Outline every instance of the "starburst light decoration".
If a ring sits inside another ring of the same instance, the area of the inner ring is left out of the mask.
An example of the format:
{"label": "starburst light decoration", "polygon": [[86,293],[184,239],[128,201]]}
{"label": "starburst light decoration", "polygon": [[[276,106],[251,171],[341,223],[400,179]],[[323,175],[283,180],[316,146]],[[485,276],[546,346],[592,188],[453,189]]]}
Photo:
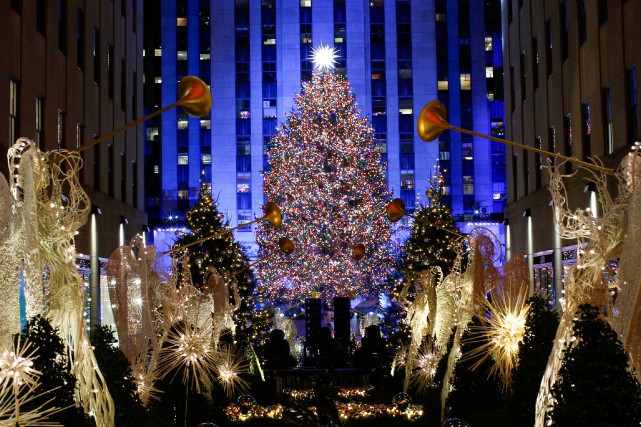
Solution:
{"label": "starburst light decoration", "polygon": [[328,47],[330,46],[322,44],[312,48],[312,53],[310,58],[314,64],[314,70],[320,71],[325,70],[332,70],[335,68],[337,61],[336,61],[339,57],[337,48],[332,47]]}
{"label": "starburst light decoration", "polygon": [[470,368],[477,369],[488,359],[493,359],[493,364],[489,371],[490,376],[499,374],[503,381],[504,389],[509,389],[511,385],[512,373],[518,362],[519,345],[523,340],[525,333],[525,325],[529,307],[526,302],[529,294],[529,280],[527,264],[523,256],[515,255],[505,266],[506,275],[503,280],[503,285],[490,291],[490,299],[484,296],[477,302],[482,306],[489,317],[476,315],[481,321],[481,325],[472,329],[468,342],[478,342],[483,343],[463,357],[467,358],[479,358]]}
{"label": "starburst light decoration", "polygon": [[430,338],[419,350],[413,363],[414,369],[410,375],[410,383],[416,386],[419,393],[424,393],[433,380],[440,360],[442,356],[435,347],[432,340]]}
{"label": "starburst light decoration", "polygon": [[218,380],[228,398],[232,398],[235,394],[245,392],[249,387],[249,382],[240,375],[245,374],[249,372],[249,367],[246,359],[242,353],[235,350],[233,346],[224,345],[218,350],[217,359],[214,369],[218,377]]}

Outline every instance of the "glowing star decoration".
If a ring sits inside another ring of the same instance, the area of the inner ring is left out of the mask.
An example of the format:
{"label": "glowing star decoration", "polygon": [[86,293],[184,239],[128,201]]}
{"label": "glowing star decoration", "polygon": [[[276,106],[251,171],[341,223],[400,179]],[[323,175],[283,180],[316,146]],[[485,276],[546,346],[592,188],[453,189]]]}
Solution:
{"label": "glowing star decoration", "polygon": [[245,357],[241,352],[237,352],[230,346],[223,346],[218,353],[218,360],[214,369],[218,376],[218,380],[222,387],[225,393],[229,398],[233,397],[235,393],[246,391],[249,387],[249,382],[239,375],[248,373],[249,369]]}
{"label": "glowing star decoration", "polygon": [[202,385],[208,392],[211,388],[211,380],[215,365],[215,355],[210,345],[211,339],[211,331],[202,331],[195,327],[182,322],[172,327],[165,340],[166,347],[161,350],[158,367],[161,377],[168,375],[176,376],[182,370],[183,383],[187,388],[193,383],[200,394]]}
{"label": "glowing star decoration", "polygon": [[339,58],[338,54],[338,50],[336,48],[321,44],[321,45],[312,48],[312,54],[310,59],[314,62],[314,71],[330,70],[330,71],[334,69],[336,65],[337,61],[335,61]]}

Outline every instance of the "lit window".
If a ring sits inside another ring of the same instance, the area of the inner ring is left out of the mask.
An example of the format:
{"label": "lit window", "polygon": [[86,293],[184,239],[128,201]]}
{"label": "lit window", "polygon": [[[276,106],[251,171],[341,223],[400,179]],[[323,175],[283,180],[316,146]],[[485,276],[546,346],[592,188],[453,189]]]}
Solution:
{"label": "lit window", "polygon": [[411,190],[414,189],[414,170],[402,170],[401,173],[401,189],[407,190]]}
{"label": "lit window", "polygon": [[158,48],[154,50],[154,55],[157,57],[161,57],[162,55],[162,49],[160,48]]}
{"label": "lit window", "polygon": [[491,66],[486,66],[486,78],[493,78],[494,76],[494,68]]}
{"label": "lit window", "polygon": [[463,143],[462,146],[462,153],[464,160],[473,160],[473,145],[470,143]]}
{"label": "lit window", "polygon": [[402,108],[398,110],[401,115],[409,115],[413,114],[413,109],[411,108]]}
{"label": "lit window", "polygon": [[211,154],[207,153],[206,154],[202,154],[201,159],[202,159],[202,163],[203,165],[207,165],[211,164]]}
{"label": "lit window", "polygon": [[251,174],[249,173],[237,173],[237,193],[249,193],[250,187],[250,179]]}
{"label": "lit window", "polygon": [[210,54],[208,53],[204,54],[206,53],[201,53],[199,58],[201,59],[199,60],[210,60]]}
{"label": "lit window", "polygon": [[275,45],[276,43],[276,38],[274,37],[264,37],[263,42],[264,45]]}
{"label": "lit window", "polygon": [[460,77],[460,89],[463,90],[471,90],[471,76],[468,72],[467,74],[461,74]]}
{"label": "lit window", "polygon": [[209,119],[205,120],[200,120],[200,125],[201,129],[211,129],[211,123]]}
{"label": "lit window", "polygon": [[448,90],[449,86],[449,82],[446,80],[439,80],[438,83],[438,90]]}
{"label": "lit window", "polygon": [[495,96],[493,92],[489,92],[488,91],[487,96],[488,101],[493,101],[495,100]]}
{"label": "lit window", "polygon": [[189,163],[189,156],[185,154],[180,154],[178,157],[178,165],[188,165]]}
{"label": "lit window", "polygon": [[494,200],[498,201],[503,200],[504,195],[501,193],[493,193],[493,200]]}
{"label": "lit window", "polygon": [[188,199],[189,195],[189,191],[187,190],[178,190],[178,199],[184,200]]}
{"label": "lit window", "polygon": [[162,82],[162,77],[160,76],[156,76],[154,79],[154,83],[161,84]]}
{"label": "lit window", "polygon": [[183,26],[187,26],[187,18],[185,17],[178,17],[177,20],[177,26],[181,27]]}
{"label": "lit window", "polygon": [[492,41],[492,37],[485,37],[485,50],[487,51],[491,51],[493,50]]}
{"label": "lit window", "polygon": [[159,165],[154,165],[153,169],[153,173],[155,174],[159,174]]}
{"label": "lit window", "polygon": [[187,51],[178,51],[177,54],[177,60],[187,60]]}
{"label": "lit window", "polygon": [[436,16],[436,22],[446,22],[446,14],[444,13],[437,13]]}
{"label": "lit window", "polygon": [[312,0],[300,0],[300,6],[303,7],[311,7]]}

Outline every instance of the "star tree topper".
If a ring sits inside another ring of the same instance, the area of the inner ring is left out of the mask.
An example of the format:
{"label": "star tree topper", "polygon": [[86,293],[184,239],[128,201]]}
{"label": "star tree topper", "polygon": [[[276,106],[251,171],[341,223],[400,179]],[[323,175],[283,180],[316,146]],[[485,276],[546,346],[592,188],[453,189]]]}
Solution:
{"label": "star tree topper", "polygon": [[336,48],[321,44],[322,45],[317,46],[312,49],[312,54],[310,59],[314,62],[314,71],[330,70],[330,71],[334,69],[336,65],[338,56],[338,51]]}

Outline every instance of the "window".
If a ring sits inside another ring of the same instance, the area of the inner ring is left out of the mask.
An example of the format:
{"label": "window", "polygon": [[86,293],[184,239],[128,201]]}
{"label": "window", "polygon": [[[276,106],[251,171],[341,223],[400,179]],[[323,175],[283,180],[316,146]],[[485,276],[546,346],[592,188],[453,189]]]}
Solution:
{"label": "window", "polygon": [[178,17],[177,20],[177,26],[180,27],[187,27],[187,17]]}
{"label": "window", "polygon": [[637,92],[636,75],[636,67],[634,65],[626,71],[626,87],[627,101],[626,99],[627,109],[628,135],[628,142],[632,143],[638,140]]}
{"label": "window", "polygon": [[485,51],[487,51],[488,52],[493,50],[493,44],[492,37],[488,36],[486,36],[485,39]]}
{"label": "window", "polygon": [[249,193],[250,191],[251,173],[247,173],[243,172],[244,173],[237,173],[237,193]]}
{"label": "window", "polygon": [[448,90],[449,86],[449,82],[446,80],[439,80],[437,84],[438,90]]}
{"label": "window", "polygon": [[58,0],[58,47],[60,51],[64,54],[66,54],[67,48],[67,0]]}
{"label": "window", "polygon": [[42,35],[46,35],[46,8],[47,0],[36,0],[36,21],[37,31],[41,33]]}
{"label": "window", "polygon": [[474,177],[472,176],[463,176],[463,194],[466,195],[473,195],[474,193]]}
{"label": "window", "polygon": [[471,75],[468,73],[462,73],[464,74],[460,74],[460,86],[461,90],[471,90]]}
{"label": "window", "polygon": [[77,12],[76,40],[76,44],[77,50],[76,55],[77,67],[82,70],[84,69],[84,63],[85,35],[84,37],[85,28],[84,11],[78,7]]}
{"label": "window", "polygon": [[401,189],[404,190],[413,190],[415,185],[414,176],[414,170],[401,170]]}
{"label": "window", "polygon": [[59,109],[57,112],[57,141],[58,149],[64,148],[65,143],[65,139],[64,116],[64,111],[63,111]]}
{"label": "window", "polygon": [[556,130],[554,126],[551,126],[548,130],[548,151],[555,153],[556,153]]}
{"label": "window", "polygon": [[100,29],[94,26],[93,31],[93,47],[92,51],[93,59],[93,80],[95,84],[100,85],[100,69],[101,65],[100,60]]}
{"label": "window", "polygon": [[155,164],[157,165],[153,165],[153,173],[155,174],[159,174],[159,165]]}
{"label": "window", "polygon": [[603,88],[602,95],[602,99],[603,107],[602,105],[603,117],[604,143],[604,150],[605,154],[612,154],[614,150],[613,126],[612,119],[611,90],[611,87],[608,85]]}
{"label": "window", "polygon": [[492,66],[486,66],[486,78],[493,78],[494,76],[494,67]]}
{"label": "window", "polygon": [[591,144],[590,146],[591,129],[590,106],[589,101],[585,101],[582,105],[582,113],[581,117],[582,123],[582,139],[583,159],[585,160],[591,156]]}
{"label": "window", "polygon": [[189,158],[188,154],[179,154],[178,157],[178,165],[188,165],[189,163]]}
{"label": "window", "polygon": [[18,81],[11,79],[10,82],[10,100],[9,119],[10,123],[9,130],[9,140],[11,145],[16,141],[18,133],[18,101],[19,97],[18,90]]}
{"label": "window", "polygon": [[201,163],[204,165],[210,165],[211,163],[211,154],[209,153],[205,153],[201,154]]}
{"label": "window", "polygon": [[43,111],[44,97],[37,95],[35,99],[35,140],[36,146],[42,149],[44,148],[43,143],[44,134],[43,131]]}

